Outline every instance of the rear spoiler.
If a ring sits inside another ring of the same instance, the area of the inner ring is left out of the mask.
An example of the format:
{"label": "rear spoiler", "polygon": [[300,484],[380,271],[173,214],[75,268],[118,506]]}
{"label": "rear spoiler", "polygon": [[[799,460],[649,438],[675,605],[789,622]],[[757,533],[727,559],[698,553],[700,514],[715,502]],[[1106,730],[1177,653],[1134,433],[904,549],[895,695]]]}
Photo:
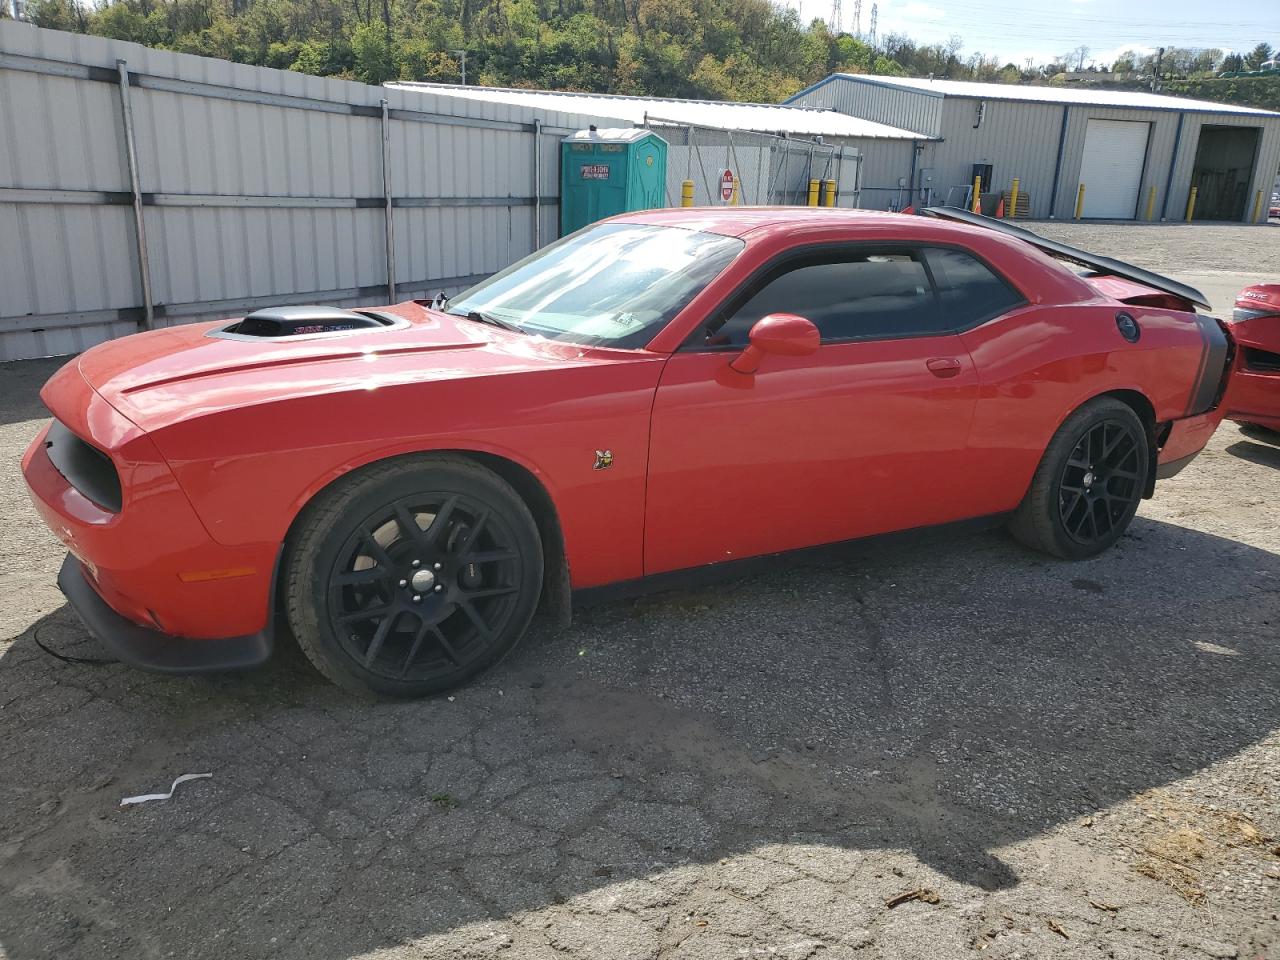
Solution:
{"label": "rear spoiler", "polygon": [[1206,309],[1212,309],[1204,294],[1194,288],[1122,261],[1094,254],[1066,244],[1044,238],[1028,229],[997,219],[977,214],[956,207],[928,207],[920,211],[925,215],[986,228],[1023,241],[1054,257],[1072,262],[1104,274],[1120,277],[1166,292]]}

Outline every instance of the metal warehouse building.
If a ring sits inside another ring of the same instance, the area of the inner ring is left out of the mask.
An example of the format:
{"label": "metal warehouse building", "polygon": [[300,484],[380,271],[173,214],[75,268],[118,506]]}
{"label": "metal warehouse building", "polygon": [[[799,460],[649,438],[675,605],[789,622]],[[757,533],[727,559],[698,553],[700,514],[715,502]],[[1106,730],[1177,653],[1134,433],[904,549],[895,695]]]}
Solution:
{"label": "metal warehouse building", "polygon": [[884,188],[904,177],[915,145],[930,139],[892,122],[859,117],[821,106],[761,104],[425,83],[390,83],[391,88],[423,95],[425,107],[437,110],[456,102],[477,102],[540,111],[561,111],[607,117],[617,126],[650,126],[669,142],[667,204],[679,205],[681,181],[694,181],[696,204],[720,203],[717,180],[724,168],[735,171],[741,182],[740,202],[754,204],[805,203],[809,178],[837,180],[839,205],[884,207],[891,201],[905,207],[907,186]]}
{"label": "metal warehouse building", "polygon": [[[909,129],[919,136],[907,155],[897,157],[896,177],[905,178],[916,203],[956,201],[973,181],[974,165],[991,165],[989,187],[1008,192],[1014,177],[1029,196],[1031,217],[1074,217],[1083,184],[1082,217],[1112,219],[1184,219],[1192,187],[1198,191],[1193,220],[1263,221],[1280,160],[1280,114],[1251,108],[1144,93],[836,74],[790,98],[789,104],[833,109],[850,116]],[[863,206],[883,207],[896,192],[900,181],[879,182],[865,176],[862,184]]]}

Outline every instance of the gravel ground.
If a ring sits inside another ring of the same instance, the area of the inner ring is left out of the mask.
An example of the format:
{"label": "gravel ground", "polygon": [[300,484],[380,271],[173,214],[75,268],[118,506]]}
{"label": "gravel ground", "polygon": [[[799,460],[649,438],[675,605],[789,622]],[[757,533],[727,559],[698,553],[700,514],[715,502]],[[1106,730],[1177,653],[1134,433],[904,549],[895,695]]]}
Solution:
{"label": "gravel ground", "polygon": [[[1224,425],[1205,454],[1143,506],[1130,534],[1107,556],[1073,565],[1027,553],[998,533],[889,550],[583,611],[567,633],[540,628],[496,671],[451,699],[370,706],[327,686],[289,646],[264,670],[213,679],[163,679],[114,665],[63,664],[39,650],[35,638],[66,654],[101,655],[51,583],[62,552],[28,507],[16,464],[41,415],[34,393],[57,363],[0,365],[0,956],[10,957],[587,958],[1129,958],[1280,957],[1280,534],[1280,445]],[[1150,257],[1180,258],[1203,272],[1259,245],[1259,229],[1167,228],[1171,239],[1152,240]],[[1158,229],[1053,226],[1059,236],[1084,229],[1141,259],[1132,238],[1165,237]],[[122,796],[162,789],[185,772],[212,772],[166,802],[120,809]]]}

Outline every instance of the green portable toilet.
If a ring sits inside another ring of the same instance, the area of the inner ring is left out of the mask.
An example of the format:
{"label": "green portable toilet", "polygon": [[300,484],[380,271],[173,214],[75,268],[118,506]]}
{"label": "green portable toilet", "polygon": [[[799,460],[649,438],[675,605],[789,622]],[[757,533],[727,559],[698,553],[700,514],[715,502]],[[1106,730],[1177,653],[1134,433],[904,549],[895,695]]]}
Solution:
{"label": "green portable toilet", "polygon": [[561,186],[560,211],[561,235],[566,235],[586,225],[619,213],[665,206],[667,142],[646,128],[598,129],[594,127],[576,132],[562,141]]}

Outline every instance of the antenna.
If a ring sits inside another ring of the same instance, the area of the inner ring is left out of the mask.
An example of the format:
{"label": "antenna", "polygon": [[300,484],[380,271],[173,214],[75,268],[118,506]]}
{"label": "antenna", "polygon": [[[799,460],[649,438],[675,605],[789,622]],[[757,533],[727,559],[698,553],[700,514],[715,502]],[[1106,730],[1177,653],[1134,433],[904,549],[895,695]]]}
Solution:
{"label": "antenna", "polygon": [[828,25],[831,35],[837,35],[843,30],[842,0],[833,0],[831,12]]}
{"label": "antenna", "polygon": [[869,43],[872,48],[876,48],[877,39],[878,3],[873,3],[871,8],[869,36]]}
{"label": "antenna", "polygon": [[854,5],[854,35],[861,39],[861,20],[862,0],[855,0]]}

